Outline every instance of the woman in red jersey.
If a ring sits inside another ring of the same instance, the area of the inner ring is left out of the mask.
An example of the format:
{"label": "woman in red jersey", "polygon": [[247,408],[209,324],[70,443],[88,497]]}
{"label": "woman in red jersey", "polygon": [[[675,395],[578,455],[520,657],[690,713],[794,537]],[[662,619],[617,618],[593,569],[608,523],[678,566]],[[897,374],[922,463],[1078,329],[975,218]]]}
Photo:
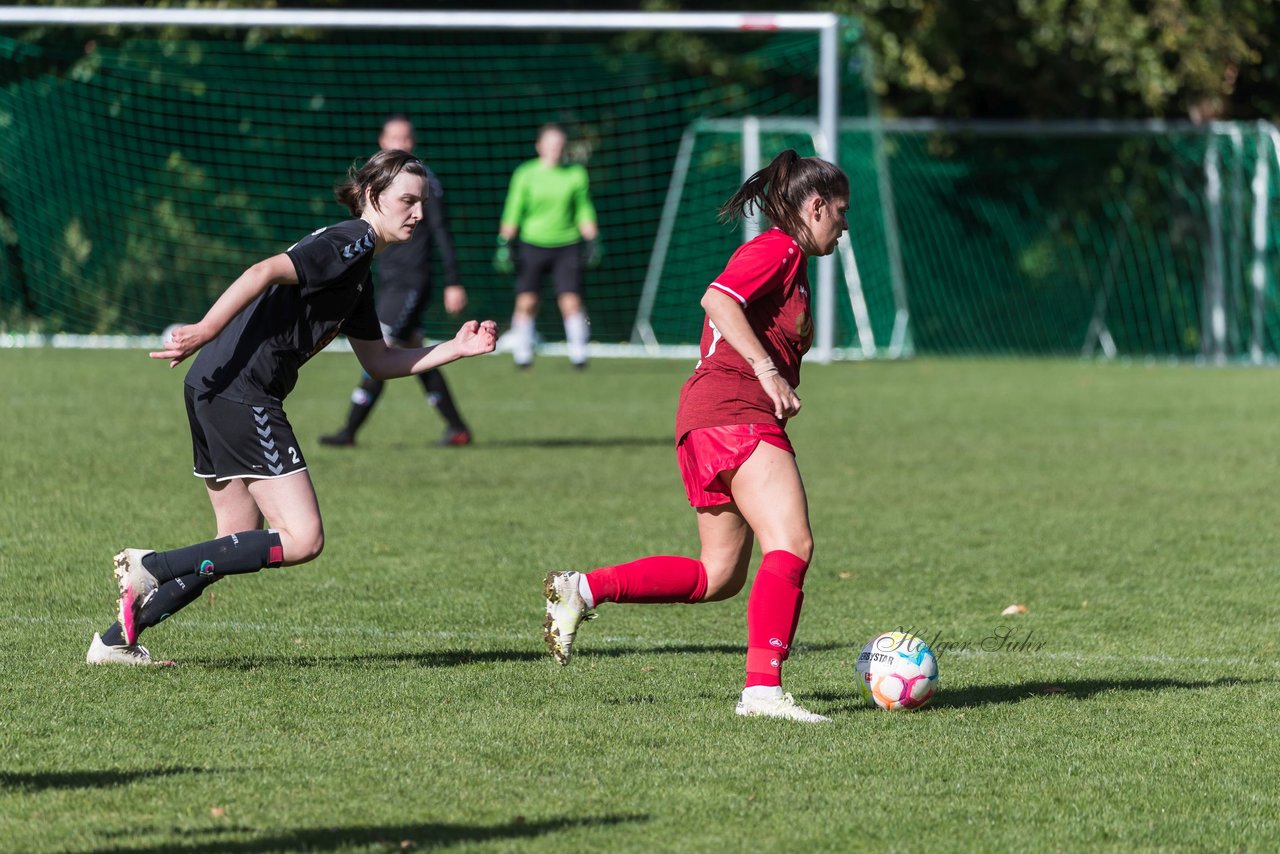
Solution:
{"label": "woman in red jersey", "polygon": [[802,408],[797,392],[801,359],[813,340],[807,258],[831,254],[847,225],[849,178],[837,167],[816,157],[804,158],[788,149],[751,177],[720,210],[721,220],[732,220],[761,209],[774,227],[739,248],[700,300],[706,315],[701,341],[701,359],[681,392],[676,419],[677,455],[689,502],[696,510],[701,546],[700,558],[655,556],[587,572],[550,572],[545,580],[546,612],[543,637],[556,660],[567,665],[578,625],[601,603],[698,603],[728,599],[744,588],[755,538],[764,554],[749,597],[746,683],[735,712],[815,723],[830,720],[801,708],[781,687],[781,666],[792,644],[803,598],[802,585],[813,551],[805,490],[784,425]]}

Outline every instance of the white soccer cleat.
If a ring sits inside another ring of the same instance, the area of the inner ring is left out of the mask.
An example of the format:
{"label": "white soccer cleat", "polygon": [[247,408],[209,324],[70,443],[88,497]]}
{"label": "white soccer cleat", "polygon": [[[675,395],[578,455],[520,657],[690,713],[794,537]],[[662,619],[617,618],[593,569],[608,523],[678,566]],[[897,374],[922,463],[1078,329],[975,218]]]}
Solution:
{"label": "white soccer cleat", "polygon": [[110,664],[132,666],[172,666],[176,662],[153,659],[147,648],[137,643],[126,646],[109,646],[102,641],[99,634],[95,633],[93,640],[86,656],[86,663],[94,665]]}
{"label": "white soccer cleat", "polygon": [[114,574],[119,588],[119,620],[127,644],[135,644],[140,632],[136,622],[144,600],[149,594],[158,588],[160,582],[142,565],[142,558],[154,552],[149,550],[135,549],[125,549],[114,556]]}
{"label": "white soccer cleat", "polygon": [[807,723],[820,723],[831,722],[830,718],[811,712],[798,705],[790,693],[786,693],[778,697],[762,697],[750,696],[744,693],[736,706],[736,715],[747,717],[758,716],[784,719]]}
{"label": "white soccer cleat", "polygon": [[546,615],[544,621],[544,639],[549,651],[559,664],[566,666],[569,662],[576,631],[582,622],[596,616],[588,607],[579,590],[581,572],[549,572],[544,581],[544,593],[546,600]]}

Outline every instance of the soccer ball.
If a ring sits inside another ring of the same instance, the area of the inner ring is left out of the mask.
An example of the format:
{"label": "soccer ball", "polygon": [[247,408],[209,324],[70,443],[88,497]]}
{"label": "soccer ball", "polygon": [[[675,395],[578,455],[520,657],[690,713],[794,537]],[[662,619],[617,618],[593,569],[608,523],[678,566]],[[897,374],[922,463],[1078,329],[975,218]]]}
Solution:
{"label": "soccer ball", "polygon": [[915,636],[902,632],[887,632],[879,635],[866,644],[858,656],[856,667],[860,693],[868,704],[889,710],[914,709],[925,705],[938,690],[938,670],[936,657],[927,645]]}

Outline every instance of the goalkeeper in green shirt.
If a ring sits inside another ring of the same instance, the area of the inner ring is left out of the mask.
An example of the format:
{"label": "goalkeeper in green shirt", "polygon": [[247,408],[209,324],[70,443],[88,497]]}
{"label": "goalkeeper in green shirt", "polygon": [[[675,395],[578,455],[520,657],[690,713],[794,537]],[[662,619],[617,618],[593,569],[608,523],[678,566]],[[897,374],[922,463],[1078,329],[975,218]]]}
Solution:
{"label": "goalkeeper in green shirt", "polygon": [[[536,143],[537,158],[524,163],[514,170],[502,216],[494,264],[499,273],[516,273],[516,294],[510,336],[516,367],[527,368],[532,365],[535,319],[539,302],[539,289],[545,276],[551,276],[564,324],[570,362],[578,369],[586,368],[589,324],[582,298],[582,267],[597,267],[601,257],[595,209],[588,195],[587,171],[581,166],[562,163],[567,137],[561,126],[549,124],[540,128]],[[518,235],[519,251],[513,252]]]}

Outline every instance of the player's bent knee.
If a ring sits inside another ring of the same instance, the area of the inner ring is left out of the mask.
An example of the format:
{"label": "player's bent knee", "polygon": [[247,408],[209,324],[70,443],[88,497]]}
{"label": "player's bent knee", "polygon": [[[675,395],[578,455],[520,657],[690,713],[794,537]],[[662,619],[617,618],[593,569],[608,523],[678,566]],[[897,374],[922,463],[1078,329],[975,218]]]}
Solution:
{"label": "player's bent knee", "polygon": [[814,543],[811,535],[805,534],[777,538],[761,539],[761,546],[764,553],[772,551],[785,551],[796,556],[807,564],[812,562]]}
{"label": "player's bent knee", "polygon": [[714,587],[709,582],[707,591],[702,600],[704,602],[723,601],[734,597],[742,590],[745,584],[745,579],[736,577]]}
{"label": "player's bent knee", "polygon": [[745,585],[746,573],[737,571],[737,566],[719,570],[708,565],[707,570],[707,589],[701,601],[706,602],[727,600],[731,598],[741,591]]}
{"label": "player's bent knee", "polygon": [[288,535],[282,536],[286,562],[292,564],[306,563],[315,559],[323,552],[325,542],[323,532],[316,533],[299,536],[295,535]]}
{"label": "player's bent knee", "polygon": [[324,550],[325,540],[323,533],[318,533],[308,541],[308,560],[313,560],[319,557]]}

